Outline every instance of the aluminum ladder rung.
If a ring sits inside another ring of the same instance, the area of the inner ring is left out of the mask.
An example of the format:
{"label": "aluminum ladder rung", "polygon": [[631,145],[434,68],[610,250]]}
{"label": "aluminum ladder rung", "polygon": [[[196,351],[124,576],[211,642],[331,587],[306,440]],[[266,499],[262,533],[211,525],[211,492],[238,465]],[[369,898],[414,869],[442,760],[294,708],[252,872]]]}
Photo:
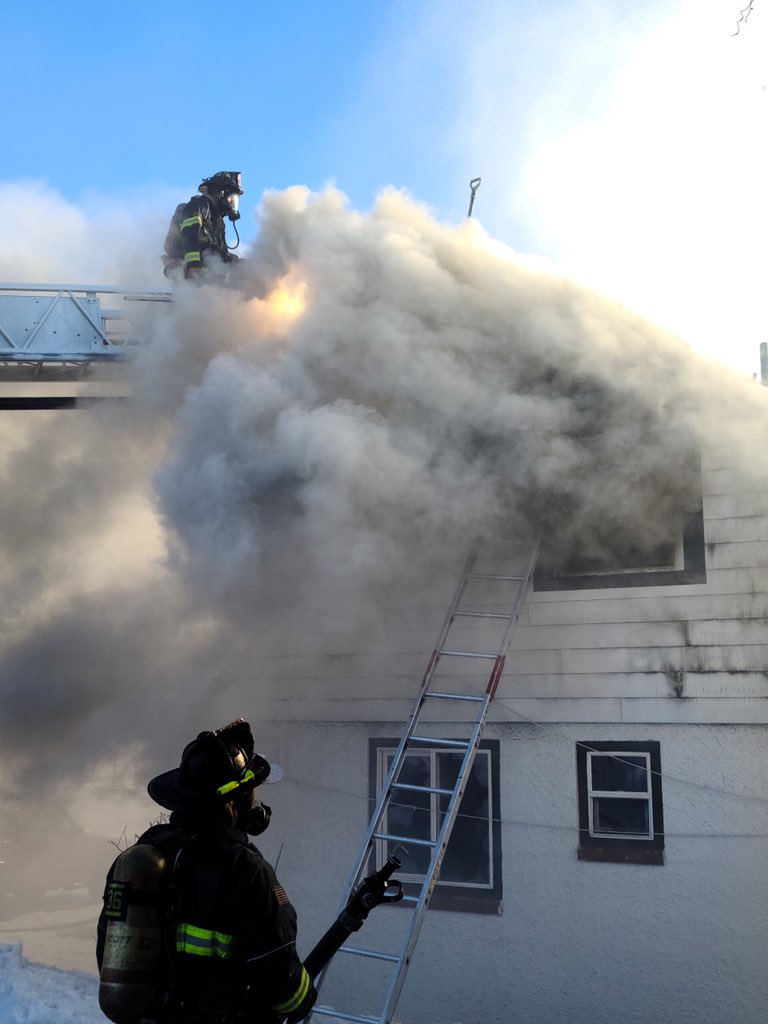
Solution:
{"label": "aluminum ladder rung", "polygon": [[410,791],[449,796],[453,795],[453,790],[444,788],[424,786],[413,784],[394,782],[392,784],[393,788],[403,789]]}
{"label": "aluminum ladder rung", "polygon": [[438,652],[441,656],[450,656],[474,658],[494,660],[498,657],[498,653],[483,653],[443,649]]}
{"label": "aluminum ladder rung", "polygon": [[466,580],[505,581],[524,582],[527,577],[515,575],[503,575],[476,573],[470,573],[466,575]]}
{"label": "aluminum ladder rung", "polygon": [[424,695],[425,697],[442,699],[446,699],[470,702],[481,702],[485,699],[484,696],[457,694],[445,692],[433,691],[426,691]]}
{"label": "aluminum ladder rung", "polygon": [[347,1021],[358,1022],[358,1024],[380,1024],[382,1018],[365,1015],[351,1014],[336,1010],[329,1007],[316,1006],[312,1007],[312,1014],[336,1018]]}
{"label": "aluminum ladder rung", "polygon": [[461,740],[441,739],[433,737],[429,737],[412,735],[409,742],[424,743],[438,747],[449,747],[459,749],[466,749],[469,745],[469,741]]}
{"label": "aluminum ladder rung", "polygon": [[342,945],[338,951],[363,957],[396,963],[400,961],[400,955],[389,954],[367,949]]}
{"label": "aluminum ladder rung", "polygon": [[509,621],[514,617],[503,613],[484,612],[473,610],[457,610],[453,613],[456,617],[475,618],[483,618]]}
{"label": "aluminum ladder rung", "polygon": [[383,840],[387,840],[401,843],[407,846],[409,844],[434,848],[436,844],[435,841],[418,839],[413,837],[409,837],[382,832],[373,832],[373,838]]}

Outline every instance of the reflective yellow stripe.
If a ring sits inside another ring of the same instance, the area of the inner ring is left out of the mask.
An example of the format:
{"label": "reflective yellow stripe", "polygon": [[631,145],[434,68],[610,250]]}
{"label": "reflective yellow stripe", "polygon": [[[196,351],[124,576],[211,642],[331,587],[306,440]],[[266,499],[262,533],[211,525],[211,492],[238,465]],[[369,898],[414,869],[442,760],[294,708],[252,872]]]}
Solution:
{"label": "reflective yellow stripe", "polygon": [[176,926],[176,952],[192,955],[227,959],[232,956],[233,936],[208,929],[201,928],[187,923],[181,923]]}
{"label": "reflective yellow stripe", "polygon": [[185,254],[184,261],[185,263],[194,262],[201,262],[201,255],[199,251],[190,251]]}
{"label": "reflective yellow stripe", "polygon": [[218,795],[224,795],[232,791],[255,778],[254,772],[248,769],[240,780],[234,780],[218,787],[216,791]]}
{"label": "reflective yellow stripe", "polygon": [[197,216],[190,217],[184,220],[181,224],[180,229],[183,230],[190,227],[197,225],[198,227],[202,227],[202,219],[201,215],[195,215]]}
{"label": "reflective yellow stripe", "polygon": [[302,965],[302,972],[300,982],[298,987],[290,998],[284,1002],[272,1006],[272,1009],[278,1013],[287,1014],[297,1009],[306,997],[310,989],[311,979],[306,970]]}

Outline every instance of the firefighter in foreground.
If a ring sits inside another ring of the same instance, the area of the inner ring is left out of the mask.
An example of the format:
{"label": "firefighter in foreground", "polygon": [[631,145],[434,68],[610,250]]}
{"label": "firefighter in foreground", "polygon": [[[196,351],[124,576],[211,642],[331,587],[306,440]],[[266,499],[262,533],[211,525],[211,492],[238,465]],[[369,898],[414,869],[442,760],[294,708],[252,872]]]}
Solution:
{"label": "firefighter in foreground", "polygon": [[219,730],[203,732],[184,749],[179,767],[151,779],[147,791],[155,801],[172,812],[168,823],[151,826],[110,868],[98,929],[97,956],[100,973],[99,1001],[103,1013],[118,1024],[212,1024],[239,1021],[260,1024],[301,1021],[317,998],[314,986],[296,951],[296,914],[270,865],[247,838],[262,833],[269,824],[270,810],[258,797],[257,788],[279,772],[256,752],[249,723],[239,720]]}
{"label": "firefighter in foreground", "polygon": [[212,259],[219,259],[226,263],[237,262],[238,258],[227,245],[225,217],[234,223],[240,216],[238,207],[239,197],[243,192],[241,185],[241,171],[222,171],[204,179],[198,187],[199,194],[177,207],[173,215],[165,241],[164,272],[167,277],[174,277],[182,273],[185,279],[193,279],[201,275],[205,266],[210,265]]}

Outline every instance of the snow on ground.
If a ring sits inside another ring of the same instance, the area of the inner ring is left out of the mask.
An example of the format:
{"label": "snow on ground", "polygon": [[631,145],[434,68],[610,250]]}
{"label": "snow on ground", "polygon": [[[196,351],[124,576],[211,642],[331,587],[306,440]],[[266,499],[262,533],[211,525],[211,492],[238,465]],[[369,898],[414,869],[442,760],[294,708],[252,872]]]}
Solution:
{"label": "snow on ground", "polygon": [[98,1006],[98,980],[95,975],[79,971],[69,971],[28,961],[24,955],[20,944],[0,945],[0,1024],[104,1024],[105,1020]]}
{"label": "snow on ground", "polygon": [[85,898],[78,901],[73,898],[68,901],[51,899],[48,906],[8,919],[0,920],[0,944],[20,944],[25,957],[34,962],[69,970],[75,970],[95,974],[97,969],[95,956],[96,928],[101,904],[93,904]]}
{"label": "snow on ground", "polygon": [[53,909],[44,909],[0,921],[0,1024],[107,1024],[99,1009],[97,995],[98,983],[95,959],[95,939],[99,905],[72,903]]}

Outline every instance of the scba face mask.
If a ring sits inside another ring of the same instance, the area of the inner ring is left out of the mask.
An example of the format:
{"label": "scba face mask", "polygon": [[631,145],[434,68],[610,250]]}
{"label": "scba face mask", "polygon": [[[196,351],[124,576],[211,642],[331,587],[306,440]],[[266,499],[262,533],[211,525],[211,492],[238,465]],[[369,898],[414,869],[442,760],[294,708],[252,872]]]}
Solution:
{"label": "scba face mask", "polygon": [[237,819],[237,826],[251,836],[257,836],[265,832],[270,823],[271,817],[271,808],[254,795],[252,807]]}
{"label": "scba face mask", "polygon": [[235,221],[240,218],[239,205],[239,196],[235,193],[231,193],[223,196],[223,204],[225,208],[223,212],[231,221]]}

